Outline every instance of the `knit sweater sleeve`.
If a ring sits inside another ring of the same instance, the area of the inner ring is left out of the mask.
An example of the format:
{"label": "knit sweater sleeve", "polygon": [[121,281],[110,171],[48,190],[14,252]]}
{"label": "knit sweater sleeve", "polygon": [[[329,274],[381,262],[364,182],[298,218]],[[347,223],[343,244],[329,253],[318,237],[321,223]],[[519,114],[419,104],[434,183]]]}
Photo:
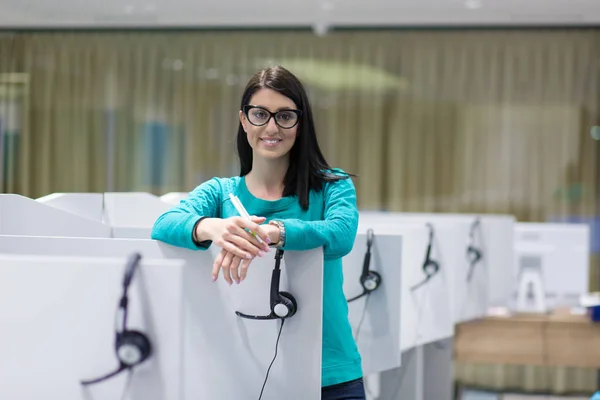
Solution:
{"label": "knit sweater sleeve", "polygon": [[187,199],[180,201],[180,203],[158,217],[153,226],[151,234],[152,239],[161,241],[174,246],[195,250],[207,250],[213,242],[208,241],[204,242],[200,246],[195,243],[192,238],[193,231],[197,222],[204,217],[215,218],[219,217],[222,194],[222,187],[219,179],[214,178],[201,184],[189,194]]}
{"label": "knit sweater sleeve", "polygon": [[324,188],[324,219],[317,221],[307,221],[296,219],[282,219],[286,232],[285,250],[306,250],[323,247],[324,257],[327,260],[340,258],[345,256],[352,250],[357,233],[359,217],[356,192],[354,185],[350,177],[344,179],[327,183]]}

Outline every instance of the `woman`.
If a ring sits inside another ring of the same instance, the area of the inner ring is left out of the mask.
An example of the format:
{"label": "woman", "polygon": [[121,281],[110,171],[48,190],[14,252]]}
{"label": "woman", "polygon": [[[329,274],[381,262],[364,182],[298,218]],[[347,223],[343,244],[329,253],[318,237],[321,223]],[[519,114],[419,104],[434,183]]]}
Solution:
{"label": "woman", "polygon": [[[242,97],[237,138],[237,149],[241,166],[240,176],[228,178],[214,178],[202,184],[192,191],[187,199],[158,218],[153,228],[152,238],[177,246],[193,249],[205,250],[213,243],[222,249],[213,264],[212,279],[217,280],[220,271],[230,285],[235,281],[238,285],[246,276],[251,260],[257,256],[262,257],[274,247],[286,250],[306,250],[323,247],[324,251],[322,380],[322,400],[365,400],[362,376],[361,358],[354,340],[348,318],[347,304],[343,291],[342,257],[351,252],[357,231],[358,219],[355,188],[349,175],[340,170],[329,167],[318,145],[311,108],[302,84],[293,74],[281,67],[271,67],[259,72],[251,78]],[[236,194],[250,215],[257,215],[248,221],[241,218],[229,198],[230,193]],[[260,241],[248,232],[255,232]]]}

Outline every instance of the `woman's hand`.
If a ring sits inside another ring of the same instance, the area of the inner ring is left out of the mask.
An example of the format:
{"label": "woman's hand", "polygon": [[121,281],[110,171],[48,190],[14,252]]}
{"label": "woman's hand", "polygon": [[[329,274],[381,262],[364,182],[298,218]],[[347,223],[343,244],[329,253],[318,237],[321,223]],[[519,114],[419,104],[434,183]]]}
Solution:
{"label": "woman's hand", "polygon": [[[261,253],[269,250],[268,245],[271,241],[263,228],[259,224],[265,221],[265,217],[258,217],[252,216],[249,221],[241,217],[233,217],[225,219],[215,218],[205,218],[197,225],[196,232],[196,236],[199,241],[210,240],[216,245],[238,257],[249,260]],[[257,237],[260,237],[262,244],[258,241]],[[254,232],[257,236],[253,236],[250,232]]]}
{"label": "woman's hand", "polygon": [[[213,265],[212,278],[213,282],[217,280],[220,268],[223,270],[224,279],[231,285],[233,280],[238,284],[246,278],[247,274],[248,268],[254,257],[247,259],[243,259],[236,255],[224,249],[222,249],[215,259]],[[261,227],[266,234],[270,238],[270,242],[276,243],[279,239],[280,232],[278,226],[269,225],[265,225]],[[264,253],[258,255],[262,257]],[[267,247],[266,251],[271,250]]]}
{"label": "woman's hand", "polygon": [[222,249],[215,259],[213,264],[212,277],[214,283],[218,278],[219,270],[222,270],[223,276],[226,282],[227,282],[231,285],[234,281],[238,284],[246,278],[248,267],[254,257],[251,259],[243,259],[224,249]]}

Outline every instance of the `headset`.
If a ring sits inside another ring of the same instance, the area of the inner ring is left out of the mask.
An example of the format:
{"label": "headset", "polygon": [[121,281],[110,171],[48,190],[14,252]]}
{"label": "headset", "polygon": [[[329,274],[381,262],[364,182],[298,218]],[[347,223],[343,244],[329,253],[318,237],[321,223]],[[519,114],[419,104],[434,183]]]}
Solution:
{"label": "headset", "polygon": [[367,249],[364,258],[362,272],[360,278],[360,282],[363,288],[362,294],[358,295],[347,300],[347,302],[351,302],[356,300],[364,296],[369,294],[374,291],[380,286],[381,282],[381,275],[377,272],[369,269],[371,257],[371,250],[374,238],[374,234],[372,229],[368,229],[367,232],[367,241],[366,239]]}
{"label": "headset", "polygon": [[236,314],[242,318],[257,320],[262,320],[285,319],[293,316],[297,311],[297,302],[293,295],[284,291],[280,291],[280,263],[284,253],[284,250],[278,249],[275,255],[275,266],[272,273],[270,291],[270,306],[271,310],[270,314],[261,316],[251,315],[236,311]]}
{"label": "headset", "polygon": [[469,242],[466,253],[467,260],[469,263],[469,268],[467,276],[467,281],[470,282],[472,278],[474,272],[475,266],[483,257],[482,251],[475,246],[475,230],[477,229],[481,230],[480,218],[476,218],[471,225],[469,233]]}
{"label": "headset", "polygon": [[439,269],[439,263],[431,258],[431,251],[433,243],[434,237],[434,227],[429,223],[426,224],[429,230],[429,240],[427,248],[424,262],[422,266],[422,269],[426,277],[423,281],[415,285],[411,289],[412,292],[427,283],[432,277],[438,273]]}
{"label": "headset", "polygon": [[101,382],[113,377],[126,370],[130,370],[148,359],[152,353],[152,345],[147,335],[139,331],[127,329],[128,297],[128,290],[136,270],[141,260],[141,254],[135,253],[128,259],[123,280],[123,291],[118,306],[117,312],[121,311],[122,315],[121,326],[120,330],[116,329],[115,348],[116,356],[119,362],[119,367],[115,371],[96,379],[80,381],[82,385],[89,385]]}

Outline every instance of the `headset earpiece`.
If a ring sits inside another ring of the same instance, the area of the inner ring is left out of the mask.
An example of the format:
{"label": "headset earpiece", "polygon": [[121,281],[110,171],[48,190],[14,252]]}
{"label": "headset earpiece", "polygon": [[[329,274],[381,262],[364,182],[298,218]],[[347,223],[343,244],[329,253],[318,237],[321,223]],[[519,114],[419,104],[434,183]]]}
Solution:
{"label": "headset earpiece", "polygon": [[236,311],[236,314],[242,318],[258,320],[286,319],[294,315],[297,311],[297,301],[290,293],[283,291],[279,291],[280,279],[280,262],[283,256],[284,250],[278,249],[275,256],[275,268],[273,269],[270,290],[270,314],[260,316],[247,314]]}
{"label": "headset earpiece", "polygon": [[275,315],[281,318],[288,318],[292,316],[296,313],[297,309],[297,303],[294,297],[289,292],[281,291],[279,294],[279,301],[274,305],[272,310]]}
{"label": "headset earpiece", "polygon": [[116,351],[117,357],[122,364],[128,367],[132,367],[141,363],[148,359],[152,352],[151,342],[146,335],[138,331],[128,330],[118,334],[116,342]]}
{"label": "headset earpiece", "polygon": [[419,283],[410,288],[412,292],[427,283],[432,277],[438,273],[439,269],[439,263],[435,260],[431,258],[431,254],[432,248],[434,241],[434,226],[430,223],[426,223],[426,226],[429,230],[429,239],[427,247],[425,259],[422,266],[422,270],[425,275],[425,279]]}
{"label": "headset earpiece", "polygon": [[361,283],[365,291],[370,292],[376,290],[379,286],[381,282],[381,276],[378,272],[371,270],[369,270],[366,277],[363,279],[361,279]]}
{"label": "headset earpiece", "polygon": [[[481,229],[480,221],[478,216],[471,225],[469,233],[469,242],[466,253],[467,259],[469,263],[469,268],[467,276],[467,281],[471,281],[474,271],[476,264],[482,259],[483,255],[481,250],[475,246],[475,232],[477,229]],[[480,233],[481,236],[481,230]]]}
{"label": "headset earpiece", "polygon": [[376,271],[370,269],[371,251],[374,239],[374,234],[372,229],[369,229],[366,234],[367,238],[367,249],[364,256],[362,272],[359,281],[363,289],[362,293],[347,300],[347,302],[351,302],[369,294],[374,291],[380,286],[382,279],[381,275]]}

